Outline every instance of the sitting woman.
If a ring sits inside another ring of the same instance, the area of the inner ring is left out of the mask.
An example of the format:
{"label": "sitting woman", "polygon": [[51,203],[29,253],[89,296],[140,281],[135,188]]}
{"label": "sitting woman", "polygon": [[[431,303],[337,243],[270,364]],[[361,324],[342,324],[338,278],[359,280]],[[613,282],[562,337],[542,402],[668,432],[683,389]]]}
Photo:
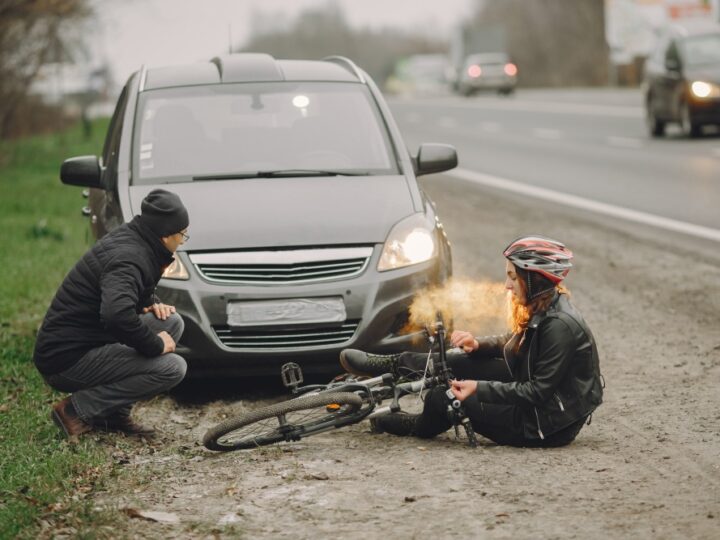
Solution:
{"label": "sitting woman", "polygon": [[[476,338],[468,332],[456,331],[451,334],[450,344],[458,349],[447,353],[447,361],[457,379],[452,382],[452,393],[461,401],[476,433],[502,445],[529,447],[563,446],[572,442],[602,399],[602,388],[597,349],[591,331],[569,300],[569,292],[561,283],[571,268],[572,253],[560,242],[539,236],[526,236],[513,241],[503,252],[506,259],[506,288],[509,292],[511,332],[505,335]],[[452,424],[447,412],[448,400],[444,388],[436,387],[426,395],[422,414],[395,413],[376,419],[376,428],[389,433],[431,438],[449,429]],[[428,355],[408,352],[394,355],[375,355],[347,348],[340,355],[340,363],[346,371],[359,375],[375,375],[387,372],[422,371]]]}

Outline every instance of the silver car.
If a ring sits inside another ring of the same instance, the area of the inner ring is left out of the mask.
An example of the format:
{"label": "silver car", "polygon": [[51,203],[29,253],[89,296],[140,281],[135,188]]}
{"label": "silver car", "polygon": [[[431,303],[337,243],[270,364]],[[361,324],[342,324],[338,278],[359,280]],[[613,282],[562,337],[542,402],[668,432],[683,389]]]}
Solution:
{"label": "silver car", "polygon": [[282,363],[293,359],[307,372],[335,370],[339,350],[350,347],[389,352],[412,347],[414,336],[407,332],[408,308],[418,290],[444,282],[452,273],[450,246],[432,202],[419,187],[415,176],[452,169],[458,163],[454,148],[440,144],[421,144],[416,156],[409,155],[384,99],[369,76],[348,59],[334,56],[321,61],[277,60],[265,54],[234,54],[203,63],[139,71],[130,77],[118,101],[101,157],[86,156],[65,160],[60,175],[64,183],[89,187],[89,205],[84,209],[95,237],[100,237],[140,212],[141,199],[158,186],[179,194],[190,212],[189,238],[161,279],[157,293],[163,302],[177,306],[187,325],[177,351],[187,359],[193,375],[274,374]]}
{"label": "silver car", "polygon": [[514,92],[517,84],[518,69],[516,64],[512,62],[506,53],[480,53],[469,55],[465,60],[456,83],[457,92],[465,96],[470,96],[479,91],[484,90],[496,91],[503,95],[508,95]]}

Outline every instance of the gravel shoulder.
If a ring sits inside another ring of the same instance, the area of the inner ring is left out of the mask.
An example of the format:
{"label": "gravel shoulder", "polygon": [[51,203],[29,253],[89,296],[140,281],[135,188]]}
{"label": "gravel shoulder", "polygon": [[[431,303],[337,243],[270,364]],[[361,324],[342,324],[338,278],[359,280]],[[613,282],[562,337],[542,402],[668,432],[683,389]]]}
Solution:
{"label": "gravel shoulder", "polygon": [[284,398],[273,389],[247,391],[230,398],[207,392],[203,400],[167,395],[137,406],[136,416],[160,426],[163,433],[151,444],[108,437],[108,451],[123,472],[92,499],[96,507],[167,512],[177,516],[176,524],[127,518],[126,536],[144,538],[267,537],[278,538],[309,538],[341,535],[347,538],[373,538],[388,534],[398,538],[424,538],[443,535],[490,538],[717,538],[720,524],[720,266],[712,244],[702,256],[662,235],[635,234],[546,204],[494,194],[446,177],[436,177],[423,184],[435,203],[453,244],[455,275],[501,281],[504,267],[499,253],[512,238],[534,231],[564,239],[576,254],[576,265],[568,281],[574,300],[596,335],[607,385],[604,402],[572,446],[559,449],[518,449],[499,447],[484,439],[475,451],[455,440],[450,432],[431,441],[371,434],[367,422],[300,442],[271,448],[222,454],[206,451],[199,442],[205,430],[228,415]]}

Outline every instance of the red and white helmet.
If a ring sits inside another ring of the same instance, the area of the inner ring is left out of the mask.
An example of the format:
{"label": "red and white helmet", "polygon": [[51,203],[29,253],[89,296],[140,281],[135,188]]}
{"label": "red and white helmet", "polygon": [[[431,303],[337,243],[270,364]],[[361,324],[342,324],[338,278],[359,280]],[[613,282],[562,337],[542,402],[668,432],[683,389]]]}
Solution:
{"label": "red and white helmet", "polygon": [[554,284],[560,283],[567,275],[571,267],[572,252],[560,242],[546,237],[538,236],[525,236],[516,239],[504,250],[503,255],[517,267],[527,271],[536,272],[548,279]]}

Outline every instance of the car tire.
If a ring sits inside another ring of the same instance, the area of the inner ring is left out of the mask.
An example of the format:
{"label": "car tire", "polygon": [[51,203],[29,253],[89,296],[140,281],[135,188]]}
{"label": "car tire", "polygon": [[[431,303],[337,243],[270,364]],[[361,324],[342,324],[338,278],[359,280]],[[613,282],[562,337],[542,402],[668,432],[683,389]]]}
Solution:
{"label": "car tire", "polygon": [[700,136],[701,132],[701,125],[694,121],[693,123],[688,102],[683,100],[680,106],[680,124],[682,132],[687,138],[695,138]]}
{"label": "car tire", "polygon": [[646,122],[648,131],[650,136],[655,137],[662,137],[665,133],[666,122],[657,118],[653,112],[652,101],[648,100],[646,108]]}

